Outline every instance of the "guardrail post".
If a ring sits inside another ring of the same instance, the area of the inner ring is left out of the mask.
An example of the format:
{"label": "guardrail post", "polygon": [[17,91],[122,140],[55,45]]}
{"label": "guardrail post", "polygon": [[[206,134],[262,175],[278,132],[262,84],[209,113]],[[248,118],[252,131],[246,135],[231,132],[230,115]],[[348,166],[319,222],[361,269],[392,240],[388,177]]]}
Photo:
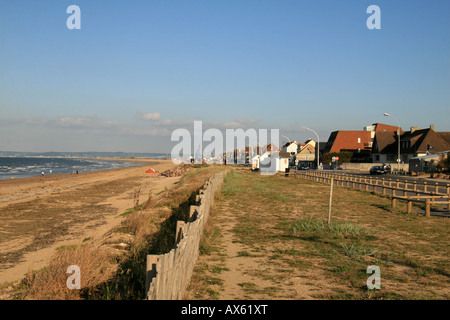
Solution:
{"label": "guardrail post", "polygon": [[418,182],[414,181],[413,186],[413,191],[415,191],[416,193],[417,189],[417,183]]}
{"label": "guardrail post", "polygon": [[448,206],[447,204],[447,209],[450,210],[450,184],[447,184],[446,188],[447,194],[447,201],[449,201]]}
{"label": "guardrail post", "polygon": [[431,209],[430,211],[431,199],[429,198],[426,199],[425,211],[426,217],[430,217],[430,213]]}
{"label": "guardrail post", "polygon": [[427,191],[427,182],[424,182],[424,193],[428,192]]}
{"label": "guardrail post", "polygon": [[438,194],[439,194],[439,186],[437,182],[435,185],[435,193]]}
{"label": "guardrail post", "polygon": [[396,198],[392,197],[391,200],[391,202],[392,208],[396,208],[396,201],[397,203]]}
{"label": "guardrail post", "polygon": [[408,197],[407,208],[407,213],[410,214],[412,213],[412,199],[411,201]]}

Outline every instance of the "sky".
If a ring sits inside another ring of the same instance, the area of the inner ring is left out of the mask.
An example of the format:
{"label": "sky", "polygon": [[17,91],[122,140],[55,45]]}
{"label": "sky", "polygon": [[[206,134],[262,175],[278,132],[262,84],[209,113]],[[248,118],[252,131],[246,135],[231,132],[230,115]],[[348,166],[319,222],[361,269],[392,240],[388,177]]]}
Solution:
{"label": "sky", "polygon": [[[450,131],[450,23],[448,16],[450,1],[385,0],[171,0],[97,1],[79,0],[0,0],[0,150],[44,152],[51,151],[170,152],[175,142],[171,141],[171,133],[180,127],[193,131],[194,120],[203,121],[204,128],[233,129],[279,129],[281,139],[304,141],[317,136],[303,127],[312,128],[324,143],[334,130],[361,130],[372,123],[400,124],[403,130],[415,125],[424,128],[434,124],[437,131]],[[380,29],[368,29],[366,22],[372,15],[366,12],[370,4],[380,7]],[[71,4],[80,7],[80,29],[69,29],[66,22],[73,14],[66,11]],[[383,117],[385,111],[394,117]]]}

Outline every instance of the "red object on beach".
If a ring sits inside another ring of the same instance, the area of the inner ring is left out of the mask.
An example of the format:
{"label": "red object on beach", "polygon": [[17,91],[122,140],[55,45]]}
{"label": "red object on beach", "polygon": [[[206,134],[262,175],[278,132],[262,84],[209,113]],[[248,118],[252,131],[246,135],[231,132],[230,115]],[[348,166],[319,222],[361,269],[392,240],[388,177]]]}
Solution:
{"label": "red object on beach", "polygon": [[148,173],[160,173],[152,168],[149,169],[145,172]]}

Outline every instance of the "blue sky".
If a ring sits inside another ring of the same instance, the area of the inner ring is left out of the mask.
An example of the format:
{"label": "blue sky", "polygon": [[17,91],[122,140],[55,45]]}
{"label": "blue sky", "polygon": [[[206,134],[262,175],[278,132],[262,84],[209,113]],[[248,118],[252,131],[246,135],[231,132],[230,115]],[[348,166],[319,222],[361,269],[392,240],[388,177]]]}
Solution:
{"label": "blue sky", "polygon": [[[307,126],[318,132],[321,141],[326,141],[333,130],[361,130],[364,126],[379,122],[395,125],[394,119],[383,117],[384,111],[393,114],[405,129],[417,125],[425,128],[434,123],[437,131],[449,131],[450,72],[449,1],[314,0],[246,0],[62,1],[0,0],[0,150],[25,151],[98,151],[171,152],[170,133],[177,128],[193,129],[193,120],[202,120],[206,126],[220,128],[277,128],[290,139],[303,141],[314,136],[300,127]],[[66,27],[67,7],[74,4],[81,8],[81,30],[70,30]],[[368,30],[366,8],[373,3],[381,8],[381,30]]]}

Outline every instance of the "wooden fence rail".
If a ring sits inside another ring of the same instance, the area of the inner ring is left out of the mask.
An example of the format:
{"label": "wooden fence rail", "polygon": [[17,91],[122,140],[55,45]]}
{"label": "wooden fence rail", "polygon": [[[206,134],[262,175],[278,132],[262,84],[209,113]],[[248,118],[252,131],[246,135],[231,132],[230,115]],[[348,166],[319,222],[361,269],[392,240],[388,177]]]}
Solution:
{"label": "wooden fence rail", "polygon": [[430,205],[446,205],[448,210],[450,210],[450,183],[444,186],[437,183],[434,185],[428,184],[427,182],[419,183],[415,181],[401,180],[397,179],[395,180],[378,177],[365,177],[346,174],[315,171],[294,171],[293,174],[298,177],[323,183],[330,184],[333,177],[333,183],[338,186],[374,192],[383,195],[388,195],[388,190],[394,207],[397,199],[406,200],[408,203],[408,213],[412,213],[412,202],[421,202],[425,204],[425,210],[426,216],[430,216]]}
{"label": "wooden fence rail", "polygon": [[170,252],[160,255],[147,255],[146,294],[148,300],[180,300],[183,296],[191,278],[193,270],[199,254],[199,245],[204,226],[208,218],[211,206],[214,200],[214,196],[216,192],[222,185],[226,173],[222,172],[212,176],[196,198],[196,205],[190,207],[188,222],[182,221],[178,221],[176,228],[176,234],[174,247]]}

